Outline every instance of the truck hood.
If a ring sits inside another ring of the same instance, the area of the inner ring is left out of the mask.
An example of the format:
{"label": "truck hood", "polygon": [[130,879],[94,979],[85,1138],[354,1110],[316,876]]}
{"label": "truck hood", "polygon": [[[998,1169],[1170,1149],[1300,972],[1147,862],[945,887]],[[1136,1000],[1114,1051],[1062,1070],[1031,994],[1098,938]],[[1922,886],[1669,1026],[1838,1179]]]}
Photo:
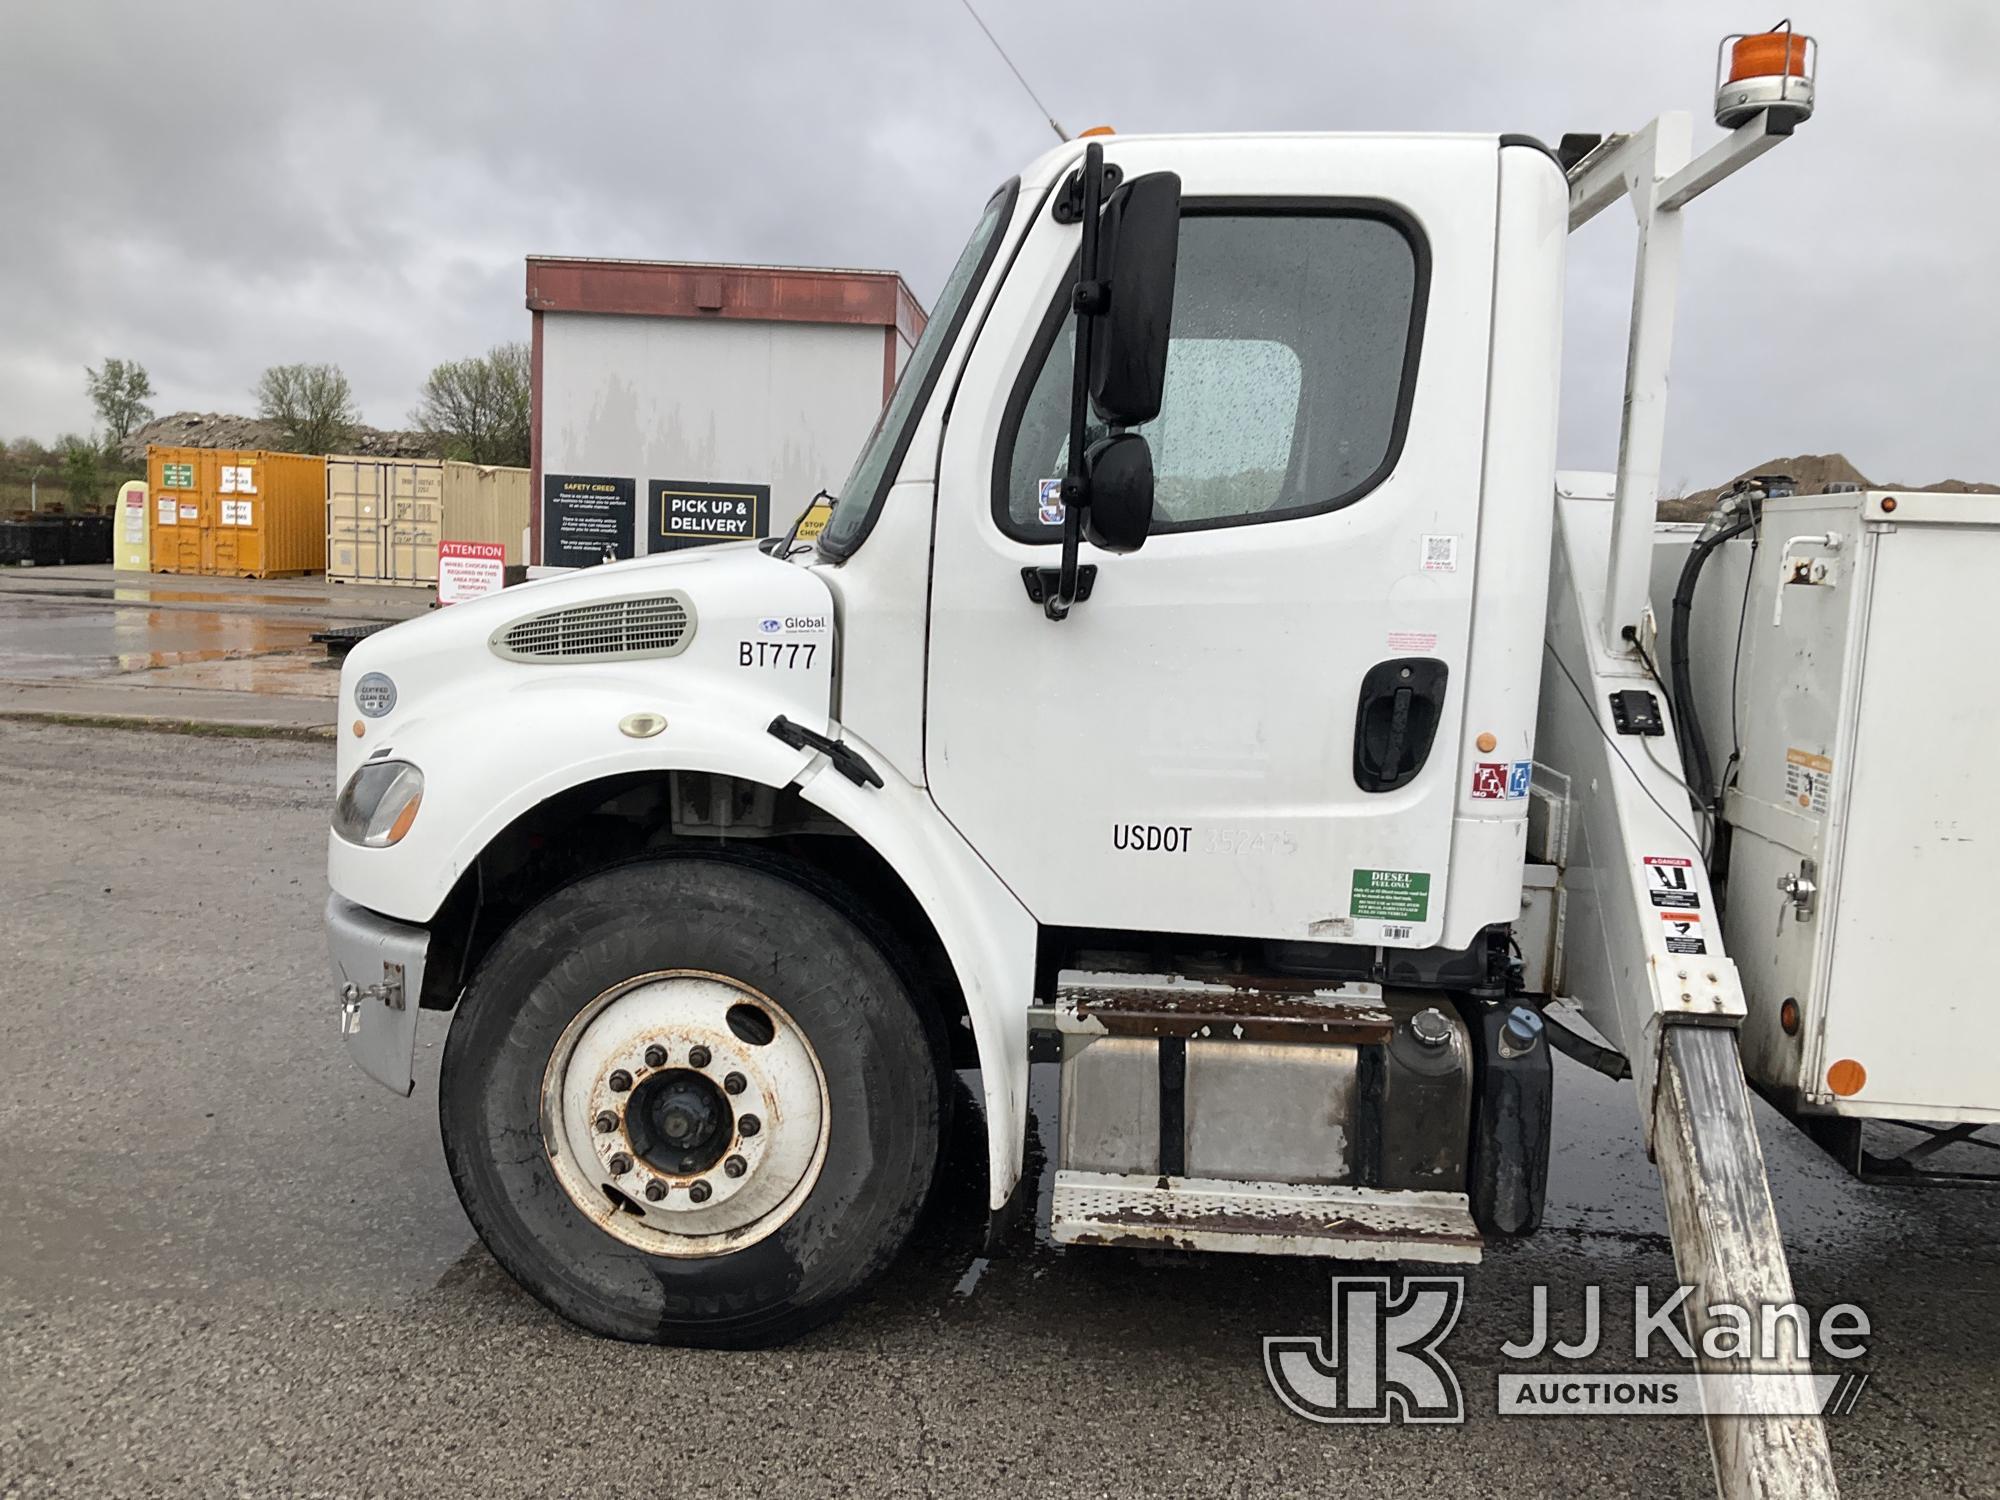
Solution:
{"label": "truck hood", "polygon": [[[817,576],[743,543],[701,548],[604,565],[519,585],[471,602],[441,608],[368,637],[352,649],[342,670],[338,701],[338,773],[342,786],[360,761],[418,733],[438,714],[464,711],[473,700],[488,709],[499,695],[528,694],[589,681],[615,687],[642,709],[673,699],[677,713],[736,703],[740,712],[762,713],[774,687],[794,718],[823,729],[830,708],[835,627],[832,593]],[[561,650],[523,653],[505,642],[519,622],[610,604],[668,599],[682,605],[686,623],[671,648],[661,649],[659,635],[618,636],[620,612],[599,610],[591,616],[588,642],[572,627]],[[530,716],[546,698],[526,698],[520,712]],[[372,691],[358,700],[357,687],[365,678]],[[767,648],[783,644],[801,648],[777,654]]]}

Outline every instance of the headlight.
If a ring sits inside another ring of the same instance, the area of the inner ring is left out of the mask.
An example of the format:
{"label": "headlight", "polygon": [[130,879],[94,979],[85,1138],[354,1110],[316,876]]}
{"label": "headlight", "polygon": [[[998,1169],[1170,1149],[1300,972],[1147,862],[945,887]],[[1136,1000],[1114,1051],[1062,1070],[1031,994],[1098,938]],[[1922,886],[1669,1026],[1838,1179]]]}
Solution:
{"label": "headlight", "polygon": [[422,773],[409,762],[388,760],[366,763],[355,772],[339,796],[333,816],[333,830],[344,840],[364,847],[379,848],[395,844],[407,834],[420,808],[424,785]]}

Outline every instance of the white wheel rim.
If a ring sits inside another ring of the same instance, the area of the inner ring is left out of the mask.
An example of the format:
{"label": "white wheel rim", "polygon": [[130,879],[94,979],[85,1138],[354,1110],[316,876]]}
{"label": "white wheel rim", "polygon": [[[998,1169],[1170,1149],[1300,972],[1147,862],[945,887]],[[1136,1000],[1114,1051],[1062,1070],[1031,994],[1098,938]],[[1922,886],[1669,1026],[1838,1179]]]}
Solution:
{"label": "white wheel rim", "polygon": [[[812,1046],[796,1023],[761,992],[718,973],[678,969],[639,976],[605,991],[581,1011],[560,1036],[545,1070],[541,1107],[543,1140],[558,1180],[575,1206],[608,1234],[650,1253],[678,1259],[726,1254],[769,1236],[790,1219],[815,1184],[825,1159],[829,1106],[824,1075]],[[763,1042],[759,1025],[731,1026],[731,1012],[760,1014],[772,1032]],[[686,1155],[678,1147],[682,1138],[697,1143]],[[698,1121],[703,1134],[685,1134]]]}

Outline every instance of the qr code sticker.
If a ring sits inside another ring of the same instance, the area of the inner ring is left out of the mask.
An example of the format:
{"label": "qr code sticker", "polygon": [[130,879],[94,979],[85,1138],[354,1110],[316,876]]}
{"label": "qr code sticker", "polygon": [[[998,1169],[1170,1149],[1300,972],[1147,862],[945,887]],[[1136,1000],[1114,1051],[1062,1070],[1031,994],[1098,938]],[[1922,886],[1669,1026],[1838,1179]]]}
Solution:
{"label": "qr code sticker", "polygon": [[1421,567],[1423,571],[1438,572],[1455,572],[1458,536],[1427,534],[1422,538]]}

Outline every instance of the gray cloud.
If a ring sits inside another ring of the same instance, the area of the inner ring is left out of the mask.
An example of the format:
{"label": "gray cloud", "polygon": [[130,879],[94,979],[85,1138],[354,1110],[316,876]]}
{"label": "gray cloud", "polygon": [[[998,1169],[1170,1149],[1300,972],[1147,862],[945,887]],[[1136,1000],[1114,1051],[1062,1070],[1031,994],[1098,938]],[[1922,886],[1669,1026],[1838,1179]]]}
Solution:
{"label": "gray cloud", "polygon": [[[531,252],[893,266],[928,300],[991,186],[1051,143],[1046,126],[954,0],[689,5],[637,0],[132,3],[0,0],[0,277],[0,435],[87,426],[81,367],[116,352],[150,367],[164,408],[247,409],[251,381],[270,362],[331,358],[347,368],[370,422],[399,425],[431,364],[527,333],[521,257]],[[1821,115],[1783,148],[1692,210],[1665,474],[1699,485],[1777,453],[1839,448],[1879,478],[2000,477],[1990,406],[2000,297],[1988,272],[2000,211],[1983,189],[1996,132],[1986,75],[2000,52],[2000,17],[1978,0],[1895,7],[1841,0],[1799,18],[1826,41]],[[1061,121],[1142,130],[1368,129],[1611,130],[1675,106],[1695,112],[1700,144],[1715,38],[1766,18],[1716,4],[1183,4],[985,0],[984,14]],[[1622,207],[1572,241],[1561,456],[1568,466],[1609,466],[1614,456],[1632,234]]]}

